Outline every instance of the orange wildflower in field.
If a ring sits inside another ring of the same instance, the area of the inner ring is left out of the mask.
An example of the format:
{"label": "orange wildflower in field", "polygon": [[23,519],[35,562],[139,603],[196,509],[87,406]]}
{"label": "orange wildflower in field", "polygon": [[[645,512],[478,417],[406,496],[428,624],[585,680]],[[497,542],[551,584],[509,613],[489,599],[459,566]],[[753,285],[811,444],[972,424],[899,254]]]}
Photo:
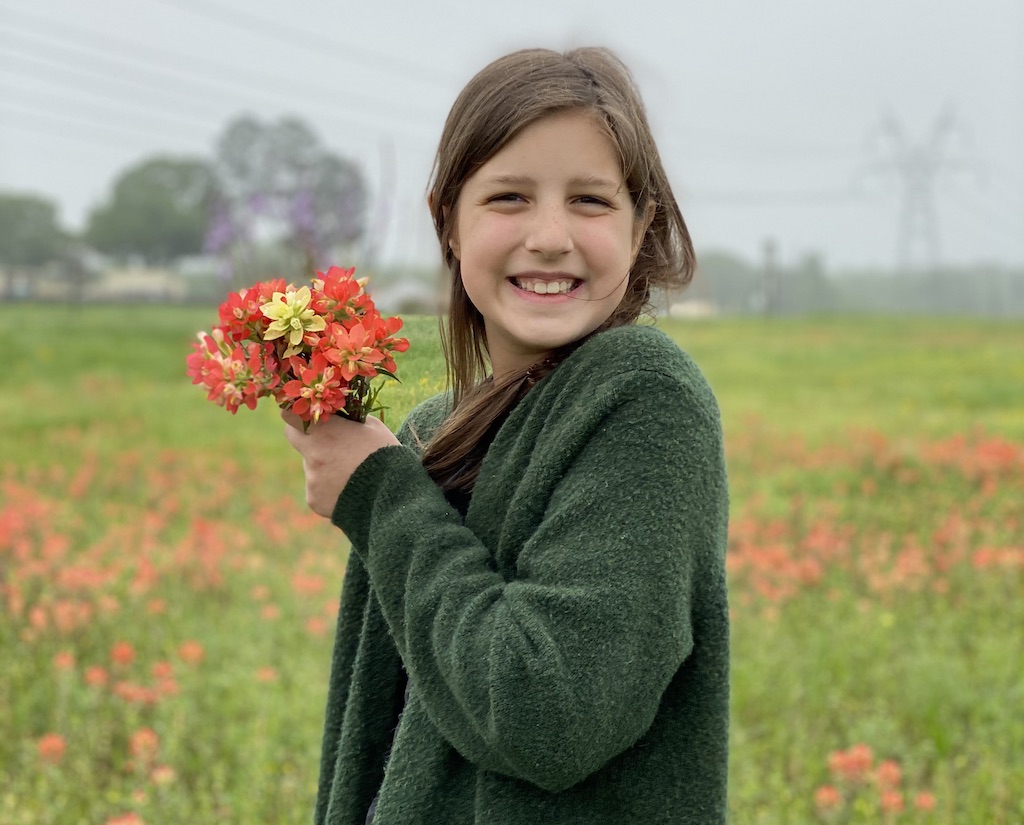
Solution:
{"label": "orange wildflower in field", "polygon": [[141,728],[132,733],[129,744],[129,750],[132,757],[144,766],[151,765],[155,760],[159,747],[159,735],[150,728]]}
{"label": "orange wildflower in field", "polygon": [[836,787],[830,785],[826,785],[818,788],[815,794],[815,805],[820,811],[827,812],[831,811],[840,806],[843,802],[842,795]]}
{"label": "orange wildflower in field", "polygon": [[106,821],[105,825],[146,825],[145,821],[137,814],[130,812],[110,818]]}
{"label": "orange wildflower in field", "polygon": [[60,651],[53,657],[53,666],[59,671],[69,671],[75,667],[75,658],[73,653],[69,651]]}
{"label": "orange wildflower in field", "polygon": [[848,749],[836,751],[829,755],[828,760],[829,769],[834,776],[846,782],[857,783],[864,781],[868,776],[871,769],[874,757],[872,749],[865,744],[855,744]]}
{"label": "orange wildflower in field", "polygon": [[904,811],[904,800],[903,795],[899,790],[890,789],[882,792],[880,802],[882,810],[887,813],[898,813]]}
{"label": "orange wildflower in field", "polygon": [[119,641],[114,644],[110,653],[110,659],[112,664],[120,666],[127,666],[133,663],[135,659],[135,651],[133,646],[129,642]]}
{"label": "orange wildflower in field", "polygon": [[38,739],[36,743],[37,753],[41,761],[51,765],[56,765],[60,763],[65,754],[67,746],[64,737],[56,733],[47,733]]}
{"label": "orange wildflower in field", "polygon": [[875,772],[875,778],[876,782],[881,789],[893,789],[900,785],[902,778],[902,772],[899,764],[893,760],[885,760],[878,765]]}
{"label": "orange wildflower in field", "polygon": [[[904,779],[901,765],[894,759],[887,759],[880,762],[872,769],[874,755],[869,745],[858,743],[845,750],[835,751],[828,756],[829,769],[836,782],[836,786],[830,785],[819,787],[815,794],[815,807],[823,818],[830,819],[833,812],[844,806],[849,806],[853,809],[866,806],[865,810],[877,810],[886,815],[886,821],[903,812],[906,805],[906,791],[901,787]],[[936,804],[934,795],[930,791],[920,790],[914,798],[914,806],[917,811],[926,812],[933,810]],[[873,779],[874,793],[871,784],[868,779]]]}
{"label": "orange wildflower in field", "polygon": [[170,784],[175,780],[177,775],[173,768],[167,765],[158,765],[151,770],[150,775],[150,779],[156,786],[166,786]]}
{"label": "orange wildflower in field", "polygon": [[194,640],[187,640],[178,647],[178,655],[185,663],[194,665],[202,662],[205,656],[205,652],[202,644]]}
{"label": "orange wildflower in field", "polygon": [[112,691],[115,696],[130,704],[136,704],[150,706],[157,704],[160,698],[160,694],[157,690],[126,681],[120,681],[113,686]]}
{"label": "orange wildflower in field", "polygon": [[293,591],[296,595],[305,597],[314,596],[321,594],[326,586],[326,582],[322,576],[315,574],[307,574],[300,571],[294,574],[291,582]]}
{"label": "orange wildflower in field", "polygon": [[108,682],[109,678],[106,670],[102,667],[93,665],[87,668],[84,672],[83,677],[86,684],[92,687],[104,687]]}
{"label": "orange wildflower in field", "polygon": [[263,666],[258,669],[256,673],[256,681],[263,683],[268,683],[277,681],[278,677],[278,673],[273,667],[267,666]]}

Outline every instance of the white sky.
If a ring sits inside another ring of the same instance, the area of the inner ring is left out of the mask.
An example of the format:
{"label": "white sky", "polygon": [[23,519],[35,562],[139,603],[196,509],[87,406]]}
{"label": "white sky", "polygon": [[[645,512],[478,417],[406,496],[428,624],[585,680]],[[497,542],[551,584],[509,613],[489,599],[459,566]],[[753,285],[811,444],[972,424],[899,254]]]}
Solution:
{"label": "white sky", "polygon": [[[503,3],[408,0],[351,3],[316,0],[0,0],[0,188],[45,194],[58,202],[65,225],[80,228],[90,207],[105,198],[117,173],[153,153],[211,155],[216,138],[231,118],[245,110],[266,119],[294,113],[307,121],[333,150],[362,164],[374,192],[371,222],[385,262],[436,262],[436,246],[424,204],[424,192],[440,127],[459,88],[484,64],[514,47],[604,45],[614,48],[634,70],[697,250],[726,249],[757,260],[766,238],[775,238],[783,263],[819,252],[828,266],[890,266],[895,260],[904,195],[892,148],[877,131],[884,112],[892,112],[908,147],[920,147],[942,162],[932,179],[943,262],[1024,264],[1024,2],[1020,0],[634,0],[519,0]],[[956,128],[944,133],[936,151],[926,149],[939,115],[947,106]]]}

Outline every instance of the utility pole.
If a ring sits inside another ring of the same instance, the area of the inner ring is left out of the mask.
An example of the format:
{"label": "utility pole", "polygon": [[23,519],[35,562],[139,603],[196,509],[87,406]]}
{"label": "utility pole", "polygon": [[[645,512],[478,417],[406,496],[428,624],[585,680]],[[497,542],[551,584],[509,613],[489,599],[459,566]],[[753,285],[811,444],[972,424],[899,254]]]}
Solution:
{"label": "utility pole", "polygon": [[778,247],[774,238],[765,238],[762,249],[763,255],[762,278],[763,312],[766,316],[772,316],[778,314],[781,294],[781,280],[778,262]]}

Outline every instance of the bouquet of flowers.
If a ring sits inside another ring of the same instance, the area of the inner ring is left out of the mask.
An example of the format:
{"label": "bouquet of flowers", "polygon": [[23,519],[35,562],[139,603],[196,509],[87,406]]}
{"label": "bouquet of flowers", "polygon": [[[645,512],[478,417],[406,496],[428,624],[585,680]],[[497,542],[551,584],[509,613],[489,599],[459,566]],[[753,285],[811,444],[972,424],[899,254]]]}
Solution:
{"label": "bouquet of flowers", "polygon": [[311,285],[297,288],[281,279],[258,283],[229,296],[219,309],[220,324],[209,333],[200,332],[193,351],[187,358],[189,376],[208,390],[207,398],[235,414],[241,405],[253,410],[261,397],[273,397],[282,409],[290,409],[308,425],[324,415],[338,413],[352,420],[364,421],[369,413],[384,409],[378,402],[379,386],[370,383],[379,376],[395,378],[394,354],[408,349],[408,340],[394,337],[403,324],[398,317],[383,318],[363,289],[366,279],[354,279],[354,268],[330,267],[326,273],[318,272]]}

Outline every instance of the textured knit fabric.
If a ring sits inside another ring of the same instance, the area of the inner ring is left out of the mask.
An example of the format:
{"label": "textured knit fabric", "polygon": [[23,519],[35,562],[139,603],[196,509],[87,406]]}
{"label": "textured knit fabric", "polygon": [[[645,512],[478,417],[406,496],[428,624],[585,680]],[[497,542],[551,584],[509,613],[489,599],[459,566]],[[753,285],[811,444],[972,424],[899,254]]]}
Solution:
{"label": "textured knit fabric", "polygon": [[[714,825],[725,822],[728,730],[728,612],[724,563],[728,503],[719,414],[713,395],[694,363],[665,335],[652,327],[634,326],[599,333],[581,346],[519,402],[489,447],[465,519],[451,506],[421,465],[416,445],[425,443],[449,410],[442,395],[414,410],[399,435],[403,445],[379,449],[358,467],[336,503],[333,520],[354,546],[343,589],[327,709],[316,823],[360,825],[379,789],[374,825],[624,825]],[[385,759],[401,700],[403,662],[411,687],[389,758]]]}

